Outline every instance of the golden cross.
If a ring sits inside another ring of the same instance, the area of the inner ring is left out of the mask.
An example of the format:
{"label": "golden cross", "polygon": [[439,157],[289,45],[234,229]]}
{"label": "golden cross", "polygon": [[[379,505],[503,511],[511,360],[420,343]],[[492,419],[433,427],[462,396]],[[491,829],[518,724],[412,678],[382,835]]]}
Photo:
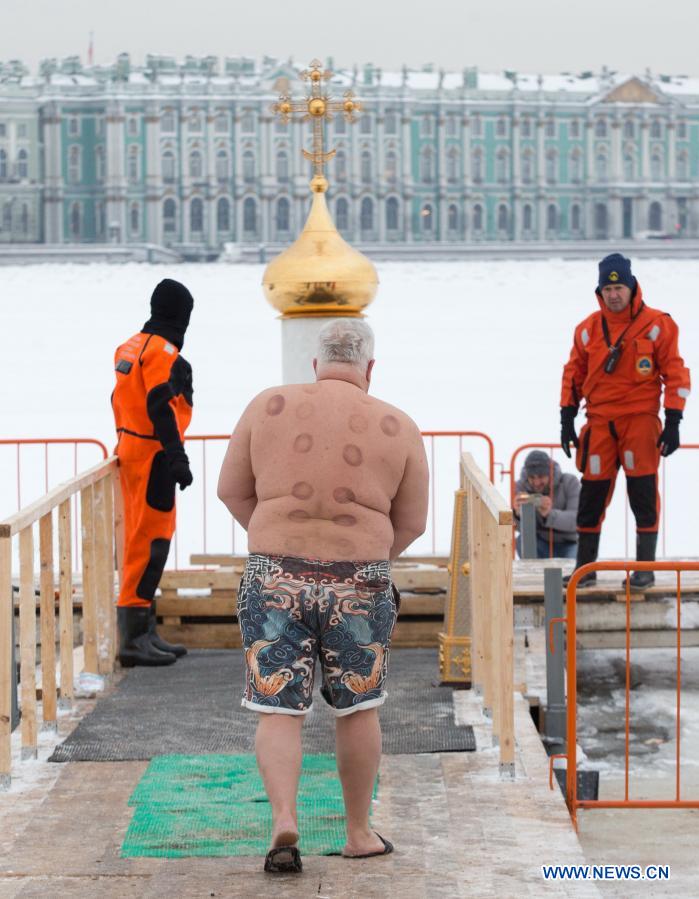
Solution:
{"label": "golden cross", "polygon": [[314,177],[324,178],[324,164],[336,154],[335,148],[325,152],[323,138],[323,122],[332,120],[335,112],[342,114],[348,123],[356,121],[356,113],[360,111],[361,105],[351,90],[344,92],[342,100],[334,100],[323,88],[323,82],[327,82],[332,78],[333,72],[322,68],[322,63],[314,58],[309,68],[300,73],[301,80],[310,82],[311,93],[302,100],[293,101],[288,94],[283,94],[271,108],[272,112],[280,116],[282,122],[287,123],[294,113],[303,113],[302,121],[312,120],[313,126],[313,152],[302,151],[305,158],[312,162]]}

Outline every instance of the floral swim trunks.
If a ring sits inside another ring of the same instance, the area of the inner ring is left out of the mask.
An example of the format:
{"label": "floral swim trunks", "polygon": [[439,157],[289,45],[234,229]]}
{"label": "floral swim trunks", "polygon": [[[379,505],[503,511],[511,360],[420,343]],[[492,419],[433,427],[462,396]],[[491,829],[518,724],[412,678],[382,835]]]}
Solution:
{"label": "floral swim trunks", "polygon": [[299,558],[250,554],[242,577],[238,598],[238,615],[246,661],[246,683],[242,705],[255,711],[299,715],[307,713],[311,707],[316,659],[320,659],[323,678],[321,694],[338,716],[381,705],[387,696],[384,687],[387,672],[390,640],[397,616],[389,561],[310,561]]}

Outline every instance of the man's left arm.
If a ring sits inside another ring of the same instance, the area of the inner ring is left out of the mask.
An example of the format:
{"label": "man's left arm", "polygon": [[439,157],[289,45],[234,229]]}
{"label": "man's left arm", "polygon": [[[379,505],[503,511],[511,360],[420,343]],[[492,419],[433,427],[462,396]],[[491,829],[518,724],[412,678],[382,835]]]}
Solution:
{"label": "man's left arm", "polygon": [[247,530],[251,518],[257,504],[257,498],[251,456],[251,424],[250,407],[248,407],[233,431],[222,465],[218,483],[217,494],[236,520]]}
{"label": "man's left arm", "polygon": [[545,520],[546,527],[565,532],[574,532],[576,527],[580,490],[580,484],[577,478],[573,476],[564,478],[564,507],[553,506]]}
{"label": "man's left arm", "polygon": [[664,387],[665,426],[658,442],[662,455],[668,456],[679,447],[679,426],[691,387],[690,373],[679,352],[678,340],[679,332],[677,325],[669,315],[663,317],[655,346],[655,356],[660,377]]}

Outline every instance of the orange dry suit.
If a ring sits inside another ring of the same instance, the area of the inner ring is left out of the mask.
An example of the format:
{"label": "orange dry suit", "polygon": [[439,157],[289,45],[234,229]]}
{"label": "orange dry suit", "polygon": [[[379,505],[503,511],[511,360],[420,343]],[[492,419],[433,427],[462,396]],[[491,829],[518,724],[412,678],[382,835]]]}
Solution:
{"label": "orange dry suit", "polygon": [[156,333],[139,332],[118,347],[115,354],[116,386],[112,398],[118,440],[116,451],[119,461],[125,524],[123,573],[118,606],[148,606],[152,600],[166,563],[176,522],[175,493],[176,481],[171,468],[173,455],[187,461],[183,449],[184,434],[192,418],[192,367],[180,354],[174,343]]}
{"label": "orange dry suit", "polygon": [[[682,413],[690,389],[690,375],[678,350],[678,327],[668,314],[644,305],[640,286],[637,282],[629,307],[619,313],[610,312],[597,291],[600,308],[577,326],[570,357],[563,370],[561,407],[578,407],[583,398],[586,403],[587,422],[580,432],[576,461],[582,480],[577,526],[579,532],[599,533],[607,507],[612,497],[618,469],[623,466],[626,476],[629,501],[636,520],[637,533],[658,531],[660,504],[657,482],[660,451],[657,446],[662,427],[658,415],[663,387],[665,409]],[[612,372],[604,371],[614,346],[622,347]]]}

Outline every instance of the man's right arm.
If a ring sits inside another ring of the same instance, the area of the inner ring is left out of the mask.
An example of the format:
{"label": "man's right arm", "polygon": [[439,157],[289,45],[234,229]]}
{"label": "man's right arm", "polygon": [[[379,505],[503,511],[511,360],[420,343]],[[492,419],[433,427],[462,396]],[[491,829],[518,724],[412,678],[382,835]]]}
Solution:
{"label": "man's right arm", "polygon": [[218,483],[217,495],[226,506],[236,520],[247,530],[251,518],[257,504],[257,498],[251,458],[251,419],[250,406],[248,406],[235,428],[231,437],[223,462]]}
{"label": "man's right arm", "polygon": [[394,539],[389,558],[394,560],[416,539],[425,531],[427,517],[429,496],[429,470],[422,437],[417,427],[413,424],[413,433],[410,437],[409,449],[402,480],[391,504],[390,517],[394,533]]}

